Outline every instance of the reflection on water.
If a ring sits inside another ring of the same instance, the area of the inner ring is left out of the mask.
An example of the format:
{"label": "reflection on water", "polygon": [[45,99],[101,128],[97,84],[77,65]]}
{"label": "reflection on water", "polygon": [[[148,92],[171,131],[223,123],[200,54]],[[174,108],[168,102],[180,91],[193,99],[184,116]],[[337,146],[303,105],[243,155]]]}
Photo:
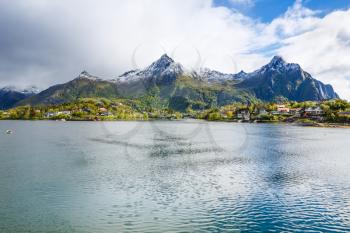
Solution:
{"label": "reflection on water", "polygon": [[[206,232],[237,231],[250,232],[254,231],[339,232],[350,232],[350,161],[348,150],[350,130],[340,129],[305,128],[281,125],[214,123],[195,121],[169,122],[165,121],[147,122],[44,122],[0,121],[0,232],[176,232],[201,231]],[[15,132],[11,136],[2,132],[9,128]]]}

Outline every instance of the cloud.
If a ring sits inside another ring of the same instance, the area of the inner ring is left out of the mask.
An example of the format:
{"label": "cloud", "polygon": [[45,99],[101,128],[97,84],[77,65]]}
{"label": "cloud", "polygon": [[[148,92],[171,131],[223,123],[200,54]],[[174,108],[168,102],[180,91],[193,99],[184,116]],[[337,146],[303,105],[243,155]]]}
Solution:
{"label": "cloud", "polygon": [[316,16],[321,12],[311,10],[303,6],[301,0],[297,0],[294,5],[288,8],[285,14],[273,20],[270,24],[266,25],[265,33],[268,33],[277,37],[276,39],[281,40],[288,37],[294,36],[298,34],[306,33],[308,31],[313,30],[316,26],[320,19]]}
{"label": "cloud", "polygon": [[[310,10],[306,10],[299,6],[298,9],[302,12],[296,12],[296,16],[292,21],[285,16],[272,22],[270,26],[284,20],[283,29],[288,28],[288,33],[284,33],[281,37],[283,44],[276,52],[280,54],[290,61],[297,62],[307,71],[311,73],[316,78],[326,83],[331,83],[342,98],[350,99],[350,28],[347,26],[350,25],[350,10],[335,11],[322,18],[320,18]],[[307,11],[307,14],[302,13]]]}
{"label": "cloud", "polygon": [[136,54],[137,65],[141,67],[148,64],[165,52],[173,55],[176,60],[187,63],[191,68],[198,60],[197,51],[200,51],[201,64],[229,72],[235,72],[234,63],[243,68],[252,69],[253,62],[249,64],[241,64],[237,59],[258,37],[258,30],[254,21],[237,12],[233,12],[225,7],[215,7],[211,0],[194,0],[181,2],[173,0],[164,1],[158,0],[151,0],[115,1],[109,0],[93,1],[77,0],[73,2],[66,0],[14,0],[12,1],[0,1],[0,28],[1,32],[0,45],[0,85],[5,83],[16,84],[38,83],[44,86],[66,81],[71,79],[84,69],[103,77],[113,77],[133,68],[132,55]]}
{"label": "cloud", "polygon": [[[322,18],[318,12],[305,8],[301,1],[297,1],[281,16],[268,23],[262,23],[246,16],[236,10],[217,6],[210,0],[191,0],[187,1],[167,0],[102,0],[98,1],[88,0],[77,0],[73,1],[63,0],[13,0],[0,2],[0,86],[9,84],[20,85],[36,84],[43,87],[68,81],[77,76],[80,71],[85,70],[102,77],[108,78],[115,77],[128,70],[145,66],[166,52],[176,60],[185,64],[190,68],[197,68],[197,64],[226,72],[251,71],[267,62],[275,53],[282,55],[288,60],[299,63],[314,76],[327,83],[332,83],[341,96],[350,99],[349,68],[349,43],[350,33],[348,28],[350,16],[348,11],[335,11]],[[236,4],[254,4],[254,1],[238,0],[230,0]]]}

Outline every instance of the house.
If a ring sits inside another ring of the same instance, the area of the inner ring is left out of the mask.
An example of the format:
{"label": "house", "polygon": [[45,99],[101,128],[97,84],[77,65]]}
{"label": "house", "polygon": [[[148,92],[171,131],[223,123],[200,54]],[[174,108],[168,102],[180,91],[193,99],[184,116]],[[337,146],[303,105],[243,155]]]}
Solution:
{"label": "house", "polygon": [[49,118],[61,115],[71,115],[71,111],[61,111],[57,112],[47,112],[45,115],[46,118]]}
{"label": "house", "polygon": [[304,115],[302,116],[316,120],[322,121],[323,119],[324,121],[323,113],[324,115],[324,112],[320,106],[315,106],[317,107],[309,107],[304,109]]}
{"label": "house", "polygon": [[267,115],[268,113],[265,108],[259,108],[258,111],[258,115]]}
{"label": "house", "polygon": [[106,111],[108,112],[102,112],[101,111],[100,116],[113,116],[113,113]]}
{"label": "house", "polygon": [[100,111],[99,115],[102,116],[109,116],[114,115],[112,113],[107,110],[108,109],[101,107],[103,108],[99,108],[99,113]]}
{"label": "house", "polygon": [[50,118],[56,116],[57,116],[57,112],[47,112],[45,115],[46,118]]}
{"label": "house", "polygon": [[289,113],[290,109],[284,105],[277,105],[277,111],[282,114],[284,114]]}
{"label": "house", "polygon": [[71,115],[71,111],[60,111],[56,113],[58,114],[56,115]]}
{"label": "house", "polygon": [[305,111],[305,115],[310,116],[318,116],[323,115],[324,112],[320,106],[315,106],[317,107],[311,107],[305,108],[304,113]]}
{"label": "house", "polygon": [[299,117],[301,116],[302,108],[293,108],[291,109],[290,109],[289,113],[294,116]]}
{"label": "house", "polygon": [[250,114],[249,110],[245,109],[243,110],[238,110],[236,113],[236,118],[239,119],[246,121],[249,121],[250,119]]}

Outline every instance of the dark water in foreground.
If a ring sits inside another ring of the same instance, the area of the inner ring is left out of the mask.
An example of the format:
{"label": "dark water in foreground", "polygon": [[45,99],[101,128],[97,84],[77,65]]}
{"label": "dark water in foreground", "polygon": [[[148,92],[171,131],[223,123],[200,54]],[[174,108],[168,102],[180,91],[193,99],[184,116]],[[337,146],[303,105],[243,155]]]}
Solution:
{"label": "dark water in foreground", "polygon": [[[193,122],[113,122],[107,123],[85,122],[46,122],[0,121],[0,232],[201,232],[255,232],[259,231],[328,232],[350,232],[350,129],[309,128],[275,125]],[[5,134],[5,129],[11,129],[15,132],[11,135]]]}

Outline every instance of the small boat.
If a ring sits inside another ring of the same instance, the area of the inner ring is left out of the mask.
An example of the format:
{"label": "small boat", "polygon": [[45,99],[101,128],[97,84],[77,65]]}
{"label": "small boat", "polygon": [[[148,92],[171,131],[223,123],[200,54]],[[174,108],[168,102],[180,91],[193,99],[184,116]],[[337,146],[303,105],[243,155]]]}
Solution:
{"label": "small boat", "polygon": [[6,134],[11,134],[14,133],[10,130],[6,130]]}

